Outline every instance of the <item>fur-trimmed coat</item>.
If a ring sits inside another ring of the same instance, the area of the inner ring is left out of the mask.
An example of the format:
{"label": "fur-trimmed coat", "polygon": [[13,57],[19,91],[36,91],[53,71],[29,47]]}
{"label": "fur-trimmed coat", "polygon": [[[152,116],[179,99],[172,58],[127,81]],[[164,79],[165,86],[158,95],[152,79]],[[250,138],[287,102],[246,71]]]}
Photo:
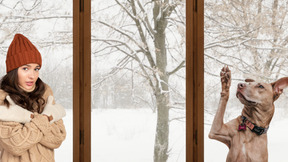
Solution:
{"label": "fur-trimmed coat", "polygon": [[[64,140],[66,136],[66,131],[62,120],[58,120],[51,124],[47,119],[48,118],[38,113],[34,113],[34,118],[30,122],[23,124],[16,122],[0,121],[0,149],[1,153],[0,160],[2,162],[55,162],[54,155],[54,149],[58,148]],[[46,90],[43,96],[47,104],[47,99],[49,95],[53,95],[51,88],[46,84]],[[4,105],[4,100],[7,95],[7,93],[0,89],[0,105]],[[16,116],[22,114],[15,114]]]}

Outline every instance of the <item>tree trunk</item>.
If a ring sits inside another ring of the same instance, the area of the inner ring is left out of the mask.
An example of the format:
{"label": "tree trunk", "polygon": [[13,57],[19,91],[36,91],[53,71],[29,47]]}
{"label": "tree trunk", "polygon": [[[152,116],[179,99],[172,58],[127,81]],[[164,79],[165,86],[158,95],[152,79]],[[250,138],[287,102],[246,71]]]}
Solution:
{"label": "tree trunk", "polygon": [[161,94],[156,96],[157,104],[157,120],[156,135],[154,149],[154,162],[166,162],[168,158],[168,154],[167,152],[169,144],[169,109],[168,105],[169,101],[169,94],[167,93],[165,94]]}
{"label": "tree trunk", "polygon": [[154,162],[166,162],[168,158],[168,153],[167,153],[169,142],[169,105],[170,99],[168,83],[169,77],[166,70],[167,64],[166,41],[165,43],[166,38],[165,31],[167,24],[167,20],[161,10],[163,6],[160,1],[155,1],[154,4],[153,12],[154,24],[154,28],[156,32],[154,40],[155,49],[156,57],[156,65],[157,69],[155,74],[158,82],[157,83],[155,95],[157,104],[157,122],[155,142],[154,149]]}

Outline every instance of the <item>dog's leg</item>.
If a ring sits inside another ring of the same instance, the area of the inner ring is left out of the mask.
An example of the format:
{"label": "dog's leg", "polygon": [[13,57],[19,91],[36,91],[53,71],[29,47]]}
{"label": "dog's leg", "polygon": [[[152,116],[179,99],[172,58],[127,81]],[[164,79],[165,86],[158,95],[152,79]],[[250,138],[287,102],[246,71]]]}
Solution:
{"label": "dog's leg", "polygon": [[226,66],[224,67],[223,67],[220,74],[221,78],[221,82],[222,88],[220,101],[217,112],[216,112],[212,126],[209,134],[209,138],[218,140],[224,143],[229,147],[230,147],[230,138],[227,125],[224,124],[223,121],[225,111],[226,107],[229,97],[229,90],[231,82],[231,72],[227,66]]}

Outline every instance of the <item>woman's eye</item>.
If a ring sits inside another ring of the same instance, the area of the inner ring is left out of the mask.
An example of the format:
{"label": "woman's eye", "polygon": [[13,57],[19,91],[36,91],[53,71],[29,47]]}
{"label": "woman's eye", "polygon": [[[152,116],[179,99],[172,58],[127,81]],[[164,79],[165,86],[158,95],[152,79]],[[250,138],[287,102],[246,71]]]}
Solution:
{"label": "woman's eye", "polygon": [[258,85],[260,86],[258,87],[263,89],[265,87],[262,85]]}
{"label": "woman's eye", "polygon": [[26,67],[24,67],[23,70],[27,71],[29,69]]}
{"label": "woman's eye", "polygon": [[36,67],[35,71],[39,71],[41,69],[37,68]]}

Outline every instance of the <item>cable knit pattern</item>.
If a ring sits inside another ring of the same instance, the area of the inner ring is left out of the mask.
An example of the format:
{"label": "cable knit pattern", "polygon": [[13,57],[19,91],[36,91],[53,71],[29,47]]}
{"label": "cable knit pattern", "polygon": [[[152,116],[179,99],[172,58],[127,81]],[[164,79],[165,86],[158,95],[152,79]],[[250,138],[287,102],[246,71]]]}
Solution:
{"label": "cable knit pattern", "polygon": [[[54,149],[59,147],[64,140],[66,136],[66,131],[62,120],[57,121],[51,124],[48,120],[47,117],[37,113],[34,113],[34,118],[29,123],[23,124],[16,122],[8,122],[0,121],[0,140],[1,162],[55,162],[54,157]],[[52,91],[49,86],[46,86],[46,90],[43,96],[44,99],[47,100],[48,96],[52,95]],[[7,93],[0,89],[0,105],[3,104],[3,100],[6,98]]]}
{"label": "cable knit pattern", "polygon": [[39,129],[43,134],[43,137],[40,142],[43,145],[51,149],[54,149],[59,147],[66,136],[66,131],[62,120],[57,121],[51,124],[50,123],[47,119],[47,117],[36,113],[34,113],[34,119],[32,119],[32,121]]}
{"label": "cable knit pattern", "polygon": [[20,156],[26,151],[32,147],[36,144],[39,143],[42,138],[42,132],[38,129],[36,125],[32,123],[28,123],[24,125],[21,124],[16,122],[0,122],[0,143],[2,147],[10,153],[17,156]]}

